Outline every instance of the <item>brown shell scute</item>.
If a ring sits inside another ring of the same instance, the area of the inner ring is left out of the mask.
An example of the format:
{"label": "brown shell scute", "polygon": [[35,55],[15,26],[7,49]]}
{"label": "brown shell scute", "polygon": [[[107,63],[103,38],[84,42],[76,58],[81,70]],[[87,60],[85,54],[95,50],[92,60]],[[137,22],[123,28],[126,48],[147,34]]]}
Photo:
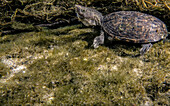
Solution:
{"label": "brown shell scute", "polygon": [[103,29],[110,35],[118,39],[123,40],[128,42],[141,43],[155,42],[165,38],[168,34],[166,27],[166,26],[162,21],[155,17],[154,16],[138,12],[132,11],[122,11],[118,12],[115,12],[104,16],[103,23]]}

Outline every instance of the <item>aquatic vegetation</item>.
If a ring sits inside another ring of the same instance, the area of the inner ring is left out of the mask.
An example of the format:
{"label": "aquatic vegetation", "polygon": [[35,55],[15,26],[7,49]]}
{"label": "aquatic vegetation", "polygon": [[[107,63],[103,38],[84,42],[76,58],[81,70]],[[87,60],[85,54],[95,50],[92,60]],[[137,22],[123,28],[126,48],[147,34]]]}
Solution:
{"label": "aquatic vegetation", "polygon": [[[151,49],[144,56],[138,57],[130,57],[134,54],[137,54],[141,46],[133,44],[121,42],[112,42],[108,41],[103,45],[96,49],[91,47],[93,40],[101,31],[85,27],[81,24],[73,25],[68,25],[64,27],[50,29],[45,27],[37,28],[36,24],[41,24],[41,22],[47,22],[46,18],[50,24],[57,19],[61,19],[60,14],[74,14],[74,10],[73,6],[75,2],[64,0],[51,0],[47,2],[46,0],[9,0],[2,0],[0,6],[4,7],[1,11],[1,16],[4,15],[0,20],[0,29],[3,31],[7,31],[12,29],[21,30],[29,30],[29,32],[24,32],[12,34],[3,34],[0,38],[0,105],[43,105],[66,104],[73,105],[92,104],[96,105],[100,104],[111,105],[169,105],[169,79],[170,61],[169,63],[170,53],[169,51],[170,45],[169,39],[155,43]],[[82,1],[78,1],[77,4],[86,4],[90,6],[94,6],[104,13],[116,10],[120,10],[120,5],[125,6],[121,8],[126,11],[131,3],[127,0],[127,7],[119,2],[123,0],[84,0]],[[159,2],[154,5],[162,7],[162,9],[153,9],[153,14],[162,14],[161,16],[165,23],[169,23],[169,11],[163,2]],[[61,11],[56,15],[60,16],[56,18],[53,11],[50,13],[40,14],[42,8],[41,6],[39,11],[35,11],[40,4],[46,8],[49,6],[50,10],[54,10],[53,5],[60,6]],[[147,4],[146,0],[133,0],[136,2],[144,1],[148,8],[150,0]],[[105,8],[100,8],[101,3],[105,3]],[[10,10],[10,9],[14,10],[6,13],[4,10]],[[32,7],[34,7],[32,11],[28,10]],[[29,21],[23,20],[29,17]],[[24,12],[31,12],[28,14],[24,14]],[[134,10],[138,8],[138,6],[132,10]],[[17,13],[15,10],[19,8]],[[38,15],[35,19],[34,15]],[[167,7],[169,4],[166,1]],[[34,20],[31,22],[30,18]],[[111,8],[114,7],[119,6],[116,8]],[[142,6],[143,7],[139,9],[146,8]],[[42,1],[45,2],[43,5]]]}
{"label": "aquatic vegetation", "polygon": [[95,9],[97,9],[103,13],[108,13],[116,11],[125,10],[133,10],[145,12],[150,14],[155,15],[162,19],[165,23],[170,23],[170,11],[170,5],[168,1],[169,0],[156,1],[158,0],[82,0],[84,1],[78,0],[76,1],[74,0],[30,0],[1,0],[0,3],[1,10],[0,11],[0,30],[1,30],[0,34],[4,34],[11,32],[11,29],[18,29],[23,30],[23,27],[20,26],[25,25],[23,26],[29,25],[25,28],[31,27],[29,28],[34,28],[36,25],[41,24],[53,23],[62,21],[66,23],[67,24],[69,24],[74,17],[76,20],[76,16],[74,10],[74,6],[75,4],[86,5],[90,7],[93,6],[98,8]]}
{"label": "aquatic vegetation", "polygon": [[[168,93],[168,80],[169,60],[166,58],[170,56],[169,51],[170,42],[161,43],[163,41],[154,44],[153,48],[142,57],[136,57],[124,56],[124,53],[131,54],[136,52],[134,48],[140,49],[139,46],[128,44],[122,44],[118,43],[110,47],[106,45],[101,45],[97,50],[89,46],[92,44],[93,39],[98,33],[94,30],[90,28],[84,28],[80,25],[75,25],[73,26],[54,29],[45,29],[39,32],[24,33],[13,35],[8,35],[1,37],[1,44],[0,53],[1,59],[0,66],[1,72],[0,83],[0,103],[3,104],[60,104],[102,104],[125,105],[131,105],[160,104],[165,105],[169,104]],[[6,64],[10,62],[12,65]]]}

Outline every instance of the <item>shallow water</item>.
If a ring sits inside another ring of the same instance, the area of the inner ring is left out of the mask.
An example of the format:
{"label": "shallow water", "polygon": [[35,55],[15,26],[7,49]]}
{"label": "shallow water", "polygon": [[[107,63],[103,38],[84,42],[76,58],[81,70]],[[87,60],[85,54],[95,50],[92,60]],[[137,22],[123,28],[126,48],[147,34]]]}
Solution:
{"label": "shallow water", "polygon": [[163,41],[153,44],[153,47],[144,56],[136,57],[131,57],[131,55],[138,54],[141,46],[139,45],[116,42],[112,43],[108,41],[103,45],[96,49],[91,47],[94,37],[98,35],[99,31],[89,28],[85,28],[81,24],[77,25],[69,26],[56,29],[45,29],[39,32],[22,33],[11,35],[6,35],[1,37],[0,44],[0,91],[0,104],[49,104],[47,105],[55,104],[99,104],[128,105],[169,105],[169,92],[168,88],[169,84],[170,56],[170,44],[168,38],[163,44]]}

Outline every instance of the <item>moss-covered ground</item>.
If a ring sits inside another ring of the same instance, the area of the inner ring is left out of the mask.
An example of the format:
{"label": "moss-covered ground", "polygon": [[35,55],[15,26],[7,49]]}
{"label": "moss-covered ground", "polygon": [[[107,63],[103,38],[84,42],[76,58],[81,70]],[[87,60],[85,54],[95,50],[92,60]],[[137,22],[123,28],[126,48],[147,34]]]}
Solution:
{"label": "moss-covered ground", "polygon": [[155,43],[151,49],[144,56],[132,57],[132,55],[138,54],[141,46],[139,45],[117,42],[112,43],[108,41],[103,45],[96,49],[91,47],[94,37],[98,35],[100,31],[90,28],[86,28],[80,24],[54,29],[43,29],[42,31],[34,32],[26,32],[2,36],[0,40],[0,105],[33,105],[44,105],[65,104],[74,105],[91,104],[96,105],[100,104],[107,105],[125,105],[129,106],[131,105],[135,106],[142,105],[169,105],[170,98],[169,100],[170,93],[169,89],[170,79],[169,81],[170,73],[169,74],[170,66],[170,46],[169,39]]}

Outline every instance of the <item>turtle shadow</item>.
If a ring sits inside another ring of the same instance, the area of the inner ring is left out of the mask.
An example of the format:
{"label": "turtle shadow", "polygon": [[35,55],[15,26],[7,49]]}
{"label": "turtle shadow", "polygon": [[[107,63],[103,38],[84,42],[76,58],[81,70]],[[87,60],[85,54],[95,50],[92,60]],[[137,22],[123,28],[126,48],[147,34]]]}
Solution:
{"label": "turtle shadow", "polygon": [[[117,55],[123,57],[132,57],[134,58],[139,57],[141,56],[139,51],[141,47],[141,44],[136,44],[127,42],[119,41],[110,41],[106,39],[105,38],[105,43],[102,45],[99,46],[104,46],[110,48],[108,49],[112,49],[115,53]],[[78,35],[80,36],[85,36],[83,37],[85,38],[81,39],[85,41],[89,43],[88,44],[85,48],[86,49],[95,49],[93,46],[93,41],[96,36],[94,36],[98,34],[95,32],[95,34],[93,33],[89,33]]]}
{"label": "turtle shadow", "polygon": [[105,40],[105,42],[104,46],[105,46],[113,50],[118,56],[125,57],[133,57],[133,58],[141,56],[139,50],[140,52],[141,44],[137,44],[129,42],[119,41],[111,41]]}

